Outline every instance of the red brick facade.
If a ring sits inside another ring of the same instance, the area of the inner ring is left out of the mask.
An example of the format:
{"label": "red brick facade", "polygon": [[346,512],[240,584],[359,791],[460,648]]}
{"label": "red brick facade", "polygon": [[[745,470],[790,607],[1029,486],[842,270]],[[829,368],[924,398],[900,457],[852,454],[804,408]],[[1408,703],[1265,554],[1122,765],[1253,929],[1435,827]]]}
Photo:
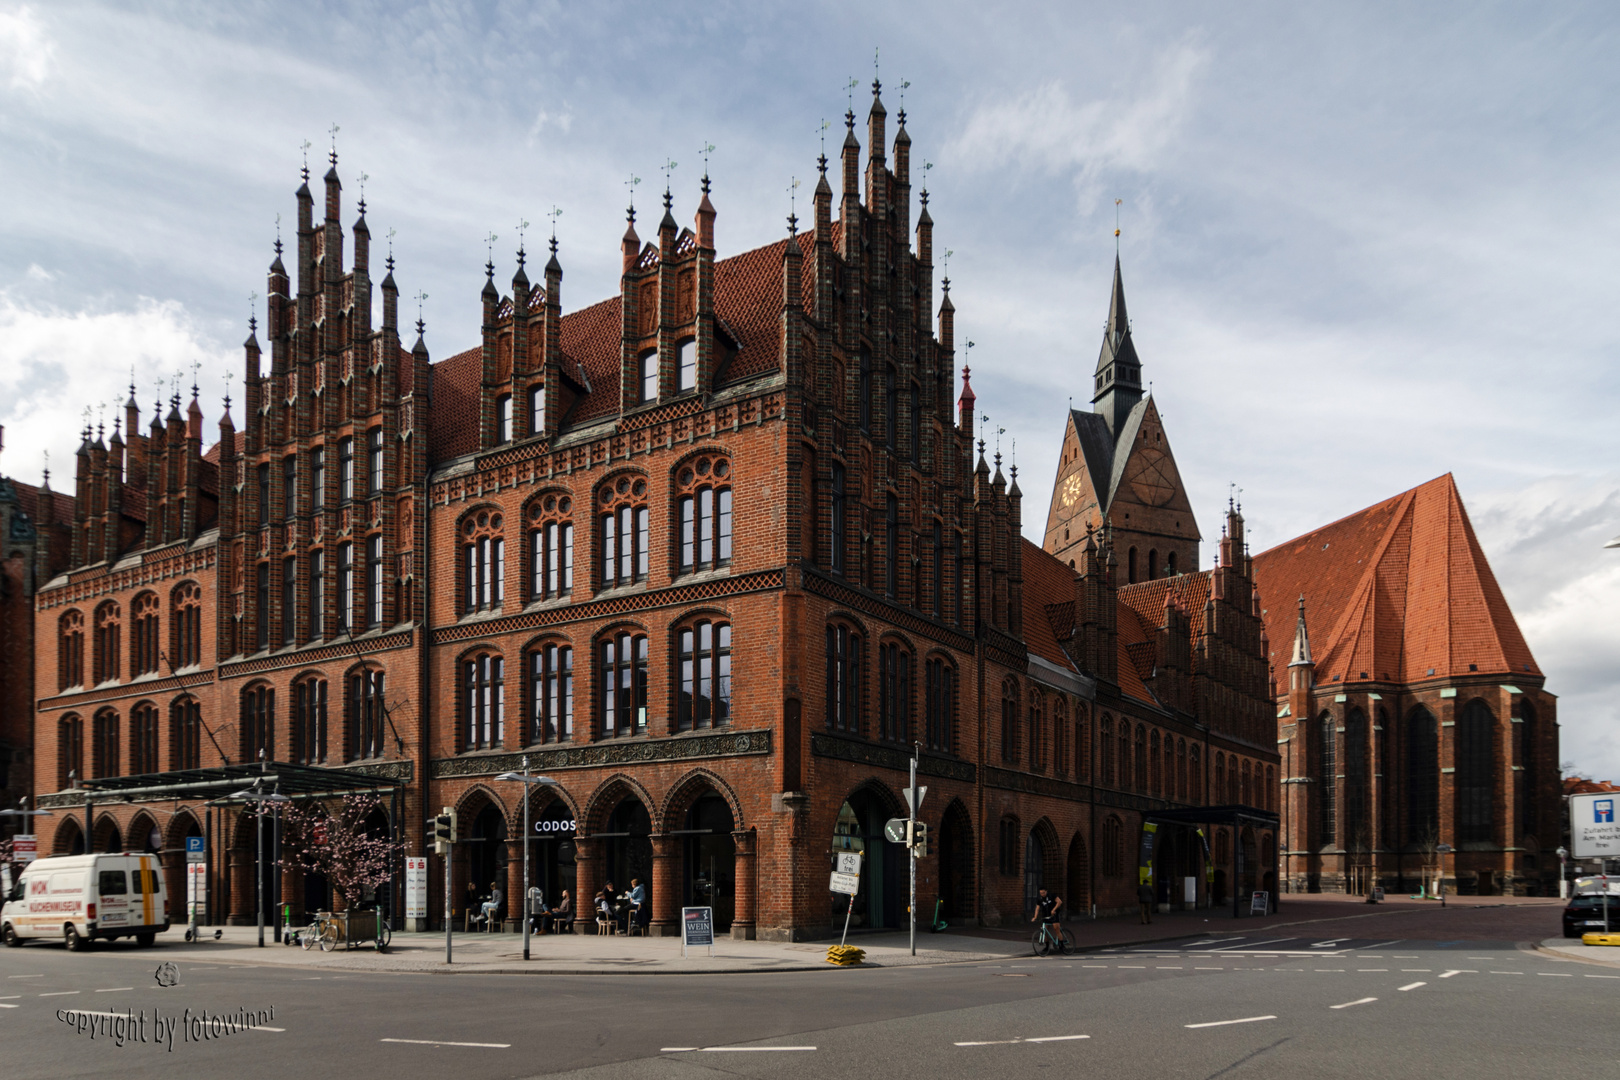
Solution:
{"label": "red brick facade", "polygon": [[[411,855],[427,849],[425,819],[443,805],[458,810],[453,906],[495,882],[513,899],[529,884],[588,898],[607,880],[648,882],[653,932],[674,933],[680,905],[711,902],[734,935],[803,939],[830,931],[846,909],[826,888],[830,849],[858,838],[869,853],[855,923],[895,927],[905,919],[905,860],[881,828],[904,810],[900,793],[915,743],[934,848],[919,866],[919,908],[959,921],[1022,922],[1034,886],[1053,885],[1077,912],[1134,905],[1141,824],[1156,811],[1241,803],[1266,810],[1277,760],[1266,713],[1265,646],[1236,513],[1218,570],[1121,588],[1107,531],[1075,547],[1073,568],[1021,539],[1021,490],[972,446],[974,399],[965,368],[958,399],[949,280],[935,303],[927,192],[914,224],[904,114],[887,158],[886,114],[874,91],[864,183],[852,112],[840,160],[844,196],[835,218],[824,158],[810,231],[719,261],[707,177],[691,230],[678,228],[668,191],[655,243],[626,230],[620,296],[563,316],[556,244],[537,288],[521,258],[508,296],[485,280],[482,342],[439,363],[399,342],[393,274],[382,281],[382,327],[373,329],[364,204],[345,270],[337,171],[327,173],[324,221],[300,188],[296,283],[276,258],[269,277],[269,373],[255,336],[246,343],[246,421],[203,455],[198,412],[111,451],[86,436],[74,569],[41,592],[37,671],[57,676],[64,618],[83,618],[89,656],[116,621],[128,651],[134,612],[158,600],[164,642],[174,641],[177,596],[201,593],[198,662],[145,673],[68,683],[39,701],[38,784],[60,808],[82,805],[60,765],[79,720],[86,759],[134,772],[130,736],[114,756],[95,717],[159,710],[157,772],[186,767],[176,699],[198,703],[197,764],[271,759],[366,771],[404,784],[397,829]],[[166,818],[137,805],[100,812],[95,843],[134,846],[155,838],[178,867],[179,837],[207,826],[195,807]],[[1265,886],[1269,832],[1211,833],[1217,892]],[[1180,824],[1163,829],[1154,872],[1168,903],[1206,875],[1199,836]],[[226,912],[252,917],[252,832],[230,825]],[[532,796],[531,882],[522,880],[522,796],[496,777],[525,763],[559,782]],[[54,849],[84,842],[76,818],[57,819]],[[301,909],[305,884],[284,868],[283,894]],[[325,701],[324,740],[311,733]]]}

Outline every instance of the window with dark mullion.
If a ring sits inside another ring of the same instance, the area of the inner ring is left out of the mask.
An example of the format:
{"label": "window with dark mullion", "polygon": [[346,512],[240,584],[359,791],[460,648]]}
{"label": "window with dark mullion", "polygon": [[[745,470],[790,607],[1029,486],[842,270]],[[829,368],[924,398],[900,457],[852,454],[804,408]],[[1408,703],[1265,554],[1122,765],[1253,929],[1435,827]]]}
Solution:
{"label": "window with dark mullion", "polygon": [[354,449],[352,437],[345,437],[339,440],[339,497],[341,502],[349,502],[354,496]]}
{"label": "window with dark mullion", "polygon": [[573,650],[570,646],[550,643],[530,653],[530,687],[532,718],[529,743],[570,741],[572,737],[574,702]]}
{"label": "window with dark mullion", "polygon": [[353,545],[349,543],[338,545],[338,633],[350,633],[353,623],[354,601],[354,580]]}
{"label": "window with dark mullion", "polygon": [[296,457],[289,455],[283,459],[282,495],[283,499],[283,516],[288,519],[294,518],[297,513],[297,466]]}
{"label": "window with dark mullion", "polygon": [[731,626],[702,621],[679,632],[679,661],[678,730],[691,730],[721,726],[729,722],[731,699]]}
{"label": "window with dark mullion", "polygon": [[383,432],[381,427],[369,429],[367,434],[368,446],[368,492],[375,494],[381,492],[384,486],[384,453]]}
{"label": "window with dark mullion", "polygon": [[381,535],[374,535],[367,540],[367,576],[366,621],[368,627],[376,627],[382,624],[384,617],[384,571]]}
{"label": "window with dark mullion", "polygon": [[501,746],[504,735],[504,662],[502,657],[483,653],[463,663],[465,683],[463,749],[481,749]]}
{"label": "window with dark mullion", "polygon": [[308,640],[321,640],[324,636],[324,551],[318,550],[310,554],[310,579],[308,593]]}
{"label": "window with dark mullion", "polygon": [[296,561],[292,558],[283,559],[281,589],[281,613],[282,633],[281,637],[283,645],[289,645],[295,643],[296,617]]}
{"label": "window with dark mullion", "polygon": [[325,447],[316,447],[311,452],[311,504],[312,510],[322,510],[325,505],[324,491],[325,485]]}
{"label": "window with dark mullion", "polygon": [[261,562],[256,565],[256,605],[255,620],[257,649],[262,650],[268,648],[270,639],[271,594],[270,589],[270,565],[266,562]]}
{"label": "window with dark mullion", "polygon": [[840,623],[827,627],[827,661],[826,722],[829,729],[860,734],[862,715],[862,640],[859,634]]}
{"label": "window with dark mullion", "polygon": [[910,740],[911,687],[910,682],[910,656],[899,644],[887,643],[879,648],[880,674],[879,716],[881,737],[890,741],[903,742]]}
{"label": "window with dark mullion", "polygon": [[898,445],[900,390],[897,371],[893,365],[886,367],[884,445],[889,451],[896,452]]}
{"label": "window with dark mullion", "polygon": [[834,573],[843,574],[845,570],[844,537],[845,533],[845,469],[841,463],[833,462],[830,472],[828,568]]}
{"label": "window with dark mullion", "polygon": [[899,590],[899,532],[898,501],[895,495],[891,494],[886,497],[884,570],[885,574],[884,591],[889,598],[896,598]]}
{"label": "window with dark mullion", "polygon": [[601,733],[604,738],[635,735],[646,731],[648,639],[643,635],[633,635],[627,632],[615,635],[601,644],[602,676],[602,708]]}
{"label": "window with dark mullion", "polygon": [[271,472],[269,463],[262,463],[257,466],[257,493],[258,497],[257,520],[260,526],[268,525],[271,514]]}

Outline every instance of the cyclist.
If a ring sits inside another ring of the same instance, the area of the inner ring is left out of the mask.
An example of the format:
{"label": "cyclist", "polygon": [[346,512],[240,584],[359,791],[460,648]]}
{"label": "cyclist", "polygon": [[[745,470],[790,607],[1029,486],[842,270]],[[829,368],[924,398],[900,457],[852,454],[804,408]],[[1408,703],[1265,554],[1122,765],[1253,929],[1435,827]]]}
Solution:
{"label": "cyclist", "polygon": [[1044,886],[1039,891],[1034,914],[1029,921],[1033,922],[1039,919],[1044,926],[1049,926],[1056,940],[1062,942],[1062,927],[1059,912],[1063,905],[1063,898],[1050,895]]}

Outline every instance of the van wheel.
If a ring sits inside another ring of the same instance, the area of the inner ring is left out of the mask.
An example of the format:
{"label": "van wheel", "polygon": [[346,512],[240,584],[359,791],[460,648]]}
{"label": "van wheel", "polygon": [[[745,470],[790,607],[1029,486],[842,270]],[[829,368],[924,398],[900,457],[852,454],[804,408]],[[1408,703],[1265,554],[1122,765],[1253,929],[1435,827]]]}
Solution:
{"label": "van wheel", "polygon": [[152,947],[155,942],[155,933],[149,932],[144,933],[138,933],[134,936],[139,947],[146,948]]}
{"label": "van wheel", "polygon": [[80,935],[72,924],[66,924],[64,928],[64,938],[67,949],[73,952],[85,951],[88,947],[88,939]]}
{"label": "van wheel", "polygon": [[23,943],[22,939],[18,936],[12,924],[6,923],[0,929],[0,940],[3,940],[5,946],[13,948],[20,947]]}

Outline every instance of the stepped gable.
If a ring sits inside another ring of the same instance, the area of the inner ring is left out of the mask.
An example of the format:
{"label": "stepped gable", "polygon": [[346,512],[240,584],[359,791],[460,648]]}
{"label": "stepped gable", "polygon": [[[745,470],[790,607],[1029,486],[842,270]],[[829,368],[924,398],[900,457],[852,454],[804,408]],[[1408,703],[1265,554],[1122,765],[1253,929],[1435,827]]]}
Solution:
{"label": "stepped gable", "polygon": [[1296,597],[1304,596],[1319,684],[1364,680],[1406,682],[1489,673],[1504,675],[1542,674],[1509,608],[1475,534],[1451,474],[1447,474],[1255,556],[1254,573],[1263,603],[1274,671],[1287,659],[1286,649],[1295,637]]}
{"label": "stepped gable", "polygon": [[1129,607],[1149,625],[1157,627],[1162,620],[1167,596],[1187,616],[1190,640],[1196,642],[1205,632],[1205,607],[1211,591],[1212,574],[1209,570],[1195,573],[1177,575],[1119,587],[1118,594],[1121,607]]}

